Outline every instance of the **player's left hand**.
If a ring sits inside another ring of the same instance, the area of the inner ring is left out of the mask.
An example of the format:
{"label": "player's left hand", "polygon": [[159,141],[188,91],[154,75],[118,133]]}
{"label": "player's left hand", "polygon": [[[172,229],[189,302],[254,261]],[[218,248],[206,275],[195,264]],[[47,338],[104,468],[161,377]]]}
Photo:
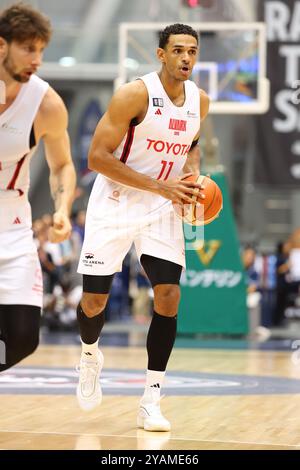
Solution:
{"label": "player's left hand", "polygon": [[54,213],[53,218],[53,223],[52,227],[49,228],[48,234],[48,238],[50,242],[55,243],[59,243],[69,238],[71,234],[72,228],[72,226],[69,217],[64,213],[58,211]]}

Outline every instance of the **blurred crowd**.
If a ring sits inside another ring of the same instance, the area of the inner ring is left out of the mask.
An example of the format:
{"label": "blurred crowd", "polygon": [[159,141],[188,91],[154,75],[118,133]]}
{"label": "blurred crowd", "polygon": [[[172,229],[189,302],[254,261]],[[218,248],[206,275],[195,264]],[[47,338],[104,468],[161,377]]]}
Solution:
{"label": "blurred crowd", "polygon": [[[86,213],[83,209],[72,215],[72,224],[73,228],[71,238],[59,244],[51,243],[48,239],[48,231],[52,221],[51,215],[46,214],[33,222],[33,229],[34,239],[37,246],[43,274],[44,288],[43,324],[51,330],[71,330],[76,328],[76,309],[82,295],[82,276],[76,272],[84,236],[84,230]],[[137,323],[149,323],[152,309],[152,289],[138,261],[134,250],[130,250],[124,261],[122,272],[116,274],[112,285],[110,297],[106,308],[105,315],[107,321],[120,321],[133,320]]]}
{"label": "blurred crowd", "polygon": [[[257,334],[265,337],[269,336],[269,328],[273,327],[284,326],[289,318],[300,318],[300,228],[292,233],[288,240],[278,244],[276,252],[262,253],[252,246],[245,247],[243,251],[243,262],[246,274],[247,290],[247,304],[251,316],[255,310],[258,316],[257,325]],[[77,267],[83,241],[86,214],[85,210],[78,210],[72,217],[73,228],[71,238],[59,244],[54,244],[48,241],[48,231],[52,221],[51,215],[46,214],[33,222],[33,231],[43,272],[44,290],[43,323],[50,329],[76,329],[76,309],[81,297],[82,291],[81,275],[77,273]],[[131,320],[141,324],[147,324],[150,320],[152,310],[153,294],[150,284],[139,263],[134,249],[132,249],[125,258],[122,272],[115,275],[108,304],[105,312],[106,320],[115,322]]]}
{"label": "blurred crowd", "polygon": [[267,328],[274,327],[281,327],[286,325],[289,319],[294,318],[300,318],[300,228],[297,228],[290,236],[287,240],[278,243],[275,253],[261,253],[253,247],[245,247],[243,254],[243,261],[246,273],[247,287],[247,304],[249,309],[253,311],[258,308],[259,316],[259,327],[262,334],[267,334]]}

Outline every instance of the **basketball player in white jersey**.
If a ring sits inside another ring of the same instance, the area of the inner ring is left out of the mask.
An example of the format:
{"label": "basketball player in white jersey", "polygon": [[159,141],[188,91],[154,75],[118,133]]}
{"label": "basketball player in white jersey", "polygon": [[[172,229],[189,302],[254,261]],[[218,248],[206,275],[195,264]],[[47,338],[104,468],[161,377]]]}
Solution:
{"label": "basketball player in white jersey", "polygon": [[187,173],[199,173],[199,153],[197,145],[201,121],[208,113],[209,101],[208,96],[189,79],[198,56],[198,35],[191,27],[180,24],[168,26],[160,35],[157,54],[162,70],[144,76],[137,80],[121,87],[112,98],[107,111],[99,123],[93,139],[89,155],[89,167],[99,173],[95,182],[88,205],[85,238],[78,270],[83,274],[83,296],[77,311],[82,343],[82,353],[80,363],[80,374],[77,395],[80,406],[89,411],[101,402],[101,390],[99,384],[99,376],[103,363],[103,356],[98,347],[98,340],[104,321],[103,315],[114,273],[121,270],[122,262],[133,241],[141,263],[151,282],[154,292],[154,312],[147,338],[148,366],[145,391],[139,406],[137,425],[148,431],[170,431],[170,423],[160,412],[160,392],[168,360],[175,340],[177,315],[180,293],[179,282],[182,269],[185,265],[184,240],[181,220],[175,214],[171,201],[192,201],[192,197],[202,189],[199,185],[182,180]]}
{"label": "basketball player in white jersey", "polygon": [[75,183],[75,174],[70,151],[69,138],[67,132],[67,112],[61,99],[49,85],[34,74],[41,64],[43,51],[51,36],[51,29],[49,20],[36,10],[21,4],[15,4],[0,13],[0,78],[5,94],[0,103],[0,339],[5,348],[0,359],[0,371],[9,368],[33,352],[38,345],[40,316],[42,301],[42,275],[31,228],[31,208],[28,200],[29,178],[29,163],[38,141],[43,138],[50,175],[50,185],[55,204],[55,211],[49,237],[52,242],[60,242],[69,237],[71,230],[69,216]]}

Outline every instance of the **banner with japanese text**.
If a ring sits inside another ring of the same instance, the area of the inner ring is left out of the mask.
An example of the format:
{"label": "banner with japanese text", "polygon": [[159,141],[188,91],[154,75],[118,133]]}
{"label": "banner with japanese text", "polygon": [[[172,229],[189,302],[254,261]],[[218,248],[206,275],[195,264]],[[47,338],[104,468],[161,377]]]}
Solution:
{"label": "banner with japanese text", "polygon": [[204,241],[199,239],[194,241],[194,250],[191,249],[191,241],[186,252],[187,269],[183,273],[181,280],[182,294],[178,319],[178,331],[182,333],[205,333],[244,334],[248,332],[248,320],[246,304],[246,290],[245,277],[240,255],[240,248],[230,201],[226,179],[222,172],[210,175],[221,188],[223,196],[223,208],[220,217],[204,228]]}

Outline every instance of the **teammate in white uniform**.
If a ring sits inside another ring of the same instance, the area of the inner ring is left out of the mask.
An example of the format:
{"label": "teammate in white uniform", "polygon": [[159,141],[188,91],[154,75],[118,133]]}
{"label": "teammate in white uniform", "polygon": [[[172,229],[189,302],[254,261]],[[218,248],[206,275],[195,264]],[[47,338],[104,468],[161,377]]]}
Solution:
{"label": "teammate in white uniform", "polygon": [[82,353],[80,363],[80,373],[77,395],[80,406],[84,409],[91,409],[101,402],[99,376],[103,363],[103,356],[98,347],[98,339],[104,323],[104,311],[114,273],[120,270],[124,256],[134,241],[141,263],[154,289],[154,312],[147,339],[148,365],[145,391],[140,403],[137,425],[149,431],[170,431],[170,424],[161,413],[159,404],[161,387],[169,357],[175,340],[177,313],[180,295],[179,281],[182,269],[185,265],[184,242],[182,223],[173,210],[172,201],[183,201],[192,202],[192,196],[202,188],[198,184],[182,181],[187,172],[199,174],[199,153],[197,145],[201,121],[208,113],[209,101],[207,95],[188,79],[198,56],[198,34],[188,25],[175,24],[168,27],[161,33],[157,55],[162,66],[160,72],[151,73],[120,88],[113,97],[105,114],[99,123],[93,139],[89,155],[89,168],[99,172],[90,197],[87,213],[85,238],[78,270],[83,274],[83,296],[78,308],[77,313],[82,342]]}
{"label": "teammate in white uniform", "polygon": [[38,345],[40,314],[42,303],[42,275],[31,228],[31,209],[28,199],[30,160],[38,142],[42,138],[45,144],[46,156],[50,172],[50,185],[55,204],[55,211],[49,237],[52,242],[60,242],[69,237],[71,230],[69,216],[75,183],[75,173],[71,157],[69,139],[67,132],[67,112],[61,99],[47,83],[34,75],[42,61],[43,50],[50,40],[51,28],[49,20],[36,10],[18,3],[0,12],[0,70],[1,90],[5,91],[0,102],[0,336],[1,344],[0,371],[7,369],[33,352]]}

